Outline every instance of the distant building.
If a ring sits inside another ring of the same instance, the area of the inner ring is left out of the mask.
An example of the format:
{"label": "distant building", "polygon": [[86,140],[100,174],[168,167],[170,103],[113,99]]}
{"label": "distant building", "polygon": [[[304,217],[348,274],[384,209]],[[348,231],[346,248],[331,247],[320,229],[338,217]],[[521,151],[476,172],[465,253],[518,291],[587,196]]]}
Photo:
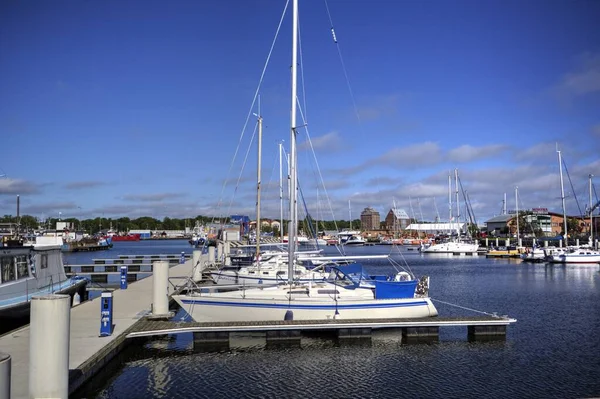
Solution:
{"label": "distant building", "polygon": [[370,230],[380,230],[380,216],[379,212],[370,207],[366,207],[361,213],[361,230],[365,231]]}
{"label": "distant building", "polygon": [[398,231],[405,230],[410,224],[411,220],[407,213],[402,209],[390,209],[385,219],[385,226],[387,230],[394,231]]}

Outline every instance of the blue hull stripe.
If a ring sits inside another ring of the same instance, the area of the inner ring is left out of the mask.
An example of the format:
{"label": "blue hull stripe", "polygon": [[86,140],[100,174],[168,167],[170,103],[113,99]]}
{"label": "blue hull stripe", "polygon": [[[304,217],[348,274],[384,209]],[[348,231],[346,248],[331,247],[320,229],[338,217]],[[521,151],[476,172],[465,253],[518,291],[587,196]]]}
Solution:
{"label": "blue hull stripe", "polygon": [[320,305],[300,304],[292,302],[284,304],[260,303],[252,302],[248,303],[242,302],[231,302],[209,301],[198,299],[182,299],[182,303],[186,305],[206,305],[230,307],[262,308],[297,309],[332,310],[339,309],[369,309],[392,308],[404,307],[427,306],[427,302],[425,301],[402,303],[386,303],[364,304],[344,304]]}

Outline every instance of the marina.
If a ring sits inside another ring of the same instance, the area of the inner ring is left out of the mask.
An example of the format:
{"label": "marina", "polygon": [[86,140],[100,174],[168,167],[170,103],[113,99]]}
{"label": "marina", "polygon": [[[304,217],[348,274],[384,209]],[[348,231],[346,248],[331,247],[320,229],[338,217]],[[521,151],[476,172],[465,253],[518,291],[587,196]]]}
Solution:
{"label": "marina", "polygon": [[[484,346],[490,337],[493,342],[504,342],[510,346],[517,344],[523,330],[537,324],[535,312],[526,316],[513,301],[501,293],[505,288],[501,285],[491,289],[484,281],[501,273],[507,276],[535,276],[539,271],[556,277],[575,273],[588,277],[580,282],[599,280],[598,266],[578,268],[570,266],[505,263],[515,261],[508,259],[488,259],[484,257],[455,257],[406,251],[402,254],[419,270],[436,276],[432,297],[440,311],[440,317],[428,319],[386,321],[383,330],[377,321],[360,322],[341,320],[308,324],[302,321],[281,322],[259,325],[222,325],[190,322],[182,309],[169,321],[147,320],[152,299],[152,276],[130,284],[126,290],[115,290],[115,328],[111,337],[98,337],[99,325],[99,298],[71,309],[71,346],[69,363],[70,375],[70,392],[75,392],[78,386],[86,392],[86,386],[94,386],[94,379],[89,377],[96,368],[106,367],[119,373],[127,373],[127,366],[110,365],[109,359],[136,349],[125,349],[132,343],[157,349],[163,346],[161,336],[183,348],[191,344],[194,353],[185,356],[200,356],[207,351],[218,356],[237,351],[241,342],[250,341],[253,349],[248,355],[261,353],[260,347],[265,344],[270,348],[290,348],[278,350],[295,351],[299,346],[310,352],[323,345],[331,351],[330,345],[348,345],[357,340],[362,342],[359,353],[365,345],[378,347],[383,342],[424,343],[437,345],[441,355],[459,341]],[[13,358],[13,389],[26,389],[28,326],[0,339],[0,352],[10,353]],[[476,276],[468,297],[447,289],[466,274]],[[170,275],[184,277],[192,273],[191,260],[187,259],[185,264],[173,263],[169,270]],[[444,302],[458,303],[466,308],[475,307],[486,310],[499,310],[499,314],[509,313],[513,318],[488,314],[475,314],[459,307],[448,307]],[[353,247],[353,253],[367,254],[380,253],[389,247]],[[476,340],[473,329],[478,325],[499,326],[496,330],[484,330]],[[119,245],[146,250],[153,243],[123,243]],[[161,356],[153,362],[162,364],[173,350],[170,343],[162,349],[167,357]],[[591,314],[582,318],[579,322],[594,322]],[[374,271],[387,266],[376,262],[372,267]],[[583,334],[593,334],[593,330],[575,328]],[[322,340],[319,336],[327,337],[333,331],[333,341]],[[499,307],[493,303],[493,297],[506,304]],[[175,255],[185,247],[173,245]],[[472,295],[479,298],[476,303],[466,299]],[[110,390],[121,390],[126,387],[118,385]],[[264,353],[265,362],[271,356]]]}
{"label": "marina", "polygon": [[113,5],[81,3],[51,7],[10,2],[1,11],[0,125],[5,153],[0,170],[0,341],[0,399],[43,398],[79,399],[194,398],[600,398],[600,200],[594,182],[600,174],[597,146],[600,128],[595,111],[600,104],[599,2],[485,2],[435,0],[431,3],[375,1],[283,1],[141,3],[134,1]]}

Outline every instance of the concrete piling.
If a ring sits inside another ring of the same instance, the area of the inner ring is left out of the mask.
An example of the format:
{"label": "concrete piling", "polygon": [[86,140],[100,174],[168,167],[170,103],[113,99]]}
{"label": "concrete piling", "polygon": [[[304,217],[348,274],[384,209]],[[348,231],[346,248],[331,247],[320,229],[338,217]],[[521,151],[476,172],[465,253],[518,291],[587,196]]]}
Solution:
{"label": "concrete piling", "polygon": [[229,266],[231,265],[230,250],[230,242],[226,241],[224,244],[224,265]]}
{"label": "concrete piling", "polygon": [[70,295],[46,295],[33,297],[31,301],[30,320],[29,367],[29,398],[68,398],[69,354],[70,330]]}
{"label": "concrete piling", "polygon": [[0,353],[0,399],[10,399],[11,393],[11,355],[4,353]]}
{"label": "concrete piling", "polygon": [[168,308],[169,300],[168,291],[169,263],[166,261],[157,261],[153,263],[153,295],[152,316],[169,316],[169,306]]}
{"label": "concrete piling", "polygon": [[210,246],[209,248],[208,246],[208,261],[210,265],[214,264],[216,259],[215,254],[215,248],[214,246]]}
{"label": "concrete piling", "polygon": [[194,249],[192,258],[193,264],[192,263],[193,271],[193,280],[197,282],[198,281],[202,280],[202,273],[203,269],[202,260],[202,251],[200,250],[195,250]]}

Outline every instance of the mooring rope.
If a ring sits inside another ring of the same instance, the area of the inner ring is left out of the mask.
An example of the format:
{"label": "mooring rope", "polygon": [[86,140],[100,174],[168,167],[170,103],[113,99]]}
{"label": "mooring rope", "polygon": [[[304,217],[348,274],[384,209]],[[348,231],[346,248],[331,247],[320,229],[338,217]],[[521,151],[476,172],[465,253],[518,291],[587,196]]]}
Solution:
{"label": "mooring rope", "polygon": [[459,305],[439,300],[438,299],[430,298],[433,301],[452,306],[465,310],[468,310],[477,313],[479,313],[494,317],[502,317],[495,312],[491,313],[474,309]]}

